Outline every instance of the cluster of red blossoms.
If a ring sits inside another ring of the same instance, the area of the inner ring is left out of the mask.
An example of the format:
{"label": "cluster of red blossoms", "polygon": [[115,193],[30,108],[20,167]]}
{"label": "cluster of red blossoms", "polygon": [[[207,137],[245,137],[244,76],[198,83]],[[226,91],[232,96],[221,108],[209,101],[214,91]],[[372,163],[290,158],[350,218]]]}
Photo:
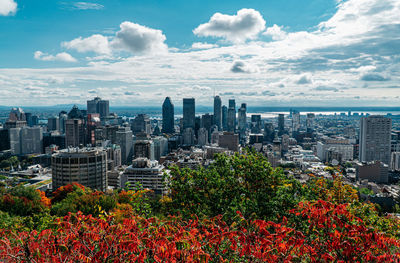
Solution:
{"label": "cluster of red blossoms", "polygon": [[40,232],[17,232],[10,230],[0,230],[0,261],[5,262],[173,262],[351,262],[400,262],[400,243],[395,239],[390,238],[367,227],[362,220],[349,213],[346,205],[337,205],[323,201],[300,203],[298,209],[290,211],[294,217],[289,220],[283,218],[279,224],[260,220],[246,220],[238,212],[238,217],[229,225],[219,217],[208,220],[183,220],[177,216],[163,220],[154,218],[146,219],[138,217],[125,220],[119,224],[112,215],[101,219],[90,216],[85,216],[80,213],[68,215],[54,223],[54,227]]}

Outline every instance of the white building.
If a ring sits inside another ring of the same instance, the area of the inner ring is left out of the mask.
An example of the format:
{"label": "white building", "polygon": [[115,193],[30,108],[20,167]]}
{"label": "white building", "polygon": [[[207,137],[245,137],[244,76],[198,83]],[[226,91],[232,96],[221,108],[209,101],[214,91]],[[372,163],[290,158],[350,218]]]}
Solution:
{"label": "white building", "polygon": [[128,182],[131,189],[135,188],[138,183],[145,189],[153,190],[157,194],[162,194],[166,193],[166,188],[164,182],[164,171],[163,166],[158,163],[158,161],[152,161],[147,158],[138,158],[133,160],[132,164],[125,170],[121,180],[123,186]]}

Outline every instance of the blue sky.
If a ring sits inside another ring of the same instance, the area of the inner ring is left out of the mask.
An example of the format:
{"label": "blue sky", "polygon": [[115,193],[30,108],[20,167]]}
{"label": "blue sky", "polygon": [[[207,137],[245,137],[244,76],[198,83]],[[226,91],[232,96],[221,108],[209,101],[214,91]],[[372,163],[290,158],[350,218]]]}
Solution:
{"label": "blue sky", "polygon": [[258,106],[270,105],[317,106],[333,105],[398,106],[400,91],[398,80],[400,51],[400,2],[395,0],[369,0],[245,1],[158,1],[152,0],[140,1],[116,0],[112,1],[0,0],[0,105],[48,105],[68,103],[81,103],[88,98],[99,95],[118,105],[160,105],[165,96],[171,96],[173,100],[179,100],[183,97],[194,96],[200,104],[211,105],[213,89],[226,100],[233,97]]}

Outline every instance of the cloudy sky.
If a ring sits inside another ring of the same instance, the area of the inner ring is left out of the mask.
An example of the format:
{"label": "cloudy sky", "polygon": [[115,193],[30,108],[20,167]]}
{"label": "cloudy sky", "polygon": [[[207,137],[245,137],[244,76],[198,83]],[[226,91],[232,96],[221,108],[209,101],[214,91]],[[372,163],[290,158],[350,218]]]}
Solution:
{"label": "cloudy sky", "polygon": [[225,104],[230,97],[254,106],[400,106],[400,0],[284,0],[248,0],[244,1],[228,0],[177,0],[171,1],[149,0],[144,1],[128,0],[94,0],[90,2],[61,0],[0,0],[0,105],[19,105],[23,106],[85,103],[86,99],[98,96],[110,100],[112,105],[131,106],[160,106],[165,96],[169,96],[179,105],[182,97],[195,97],[198,105],[211,105],[214,92],[222,97]]}

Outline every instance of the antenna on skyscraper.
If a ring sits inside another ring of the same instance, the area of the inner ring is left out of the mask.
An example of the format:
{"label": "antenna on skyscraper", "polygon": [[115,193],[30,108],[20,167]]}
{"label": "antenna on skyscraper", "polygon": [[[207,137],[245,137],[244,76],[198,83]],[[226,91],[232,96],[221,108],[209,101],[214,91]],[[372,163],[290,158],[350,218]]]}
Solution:
{"label": "antenna on skyscraper", "polygon": [[215,96],[215,90],[216,90],[214,85],[214,98]]}

